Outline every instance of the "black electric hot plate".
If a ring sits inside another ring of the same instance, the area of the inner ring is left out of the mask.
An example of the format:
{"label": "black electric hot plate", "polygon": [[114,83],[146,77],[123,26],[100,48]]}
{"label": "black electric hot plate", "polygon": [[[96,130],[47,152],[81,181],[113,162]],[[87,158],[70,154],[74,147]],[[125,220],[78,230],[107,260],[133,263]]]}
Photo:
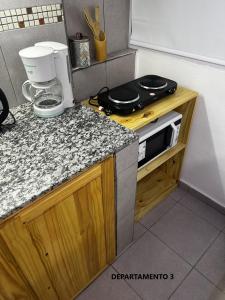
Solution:
{"label": "black electric hot plate", "polygon": [[174,93],[177,88],[177,84],[175,81],[155,75],[149,75],[142,77],[102,93],[98,95],[98,104],[103,108],[107,115],[114,114],[128,115],[137,110],[141,109],[150,104],[164,97]]}

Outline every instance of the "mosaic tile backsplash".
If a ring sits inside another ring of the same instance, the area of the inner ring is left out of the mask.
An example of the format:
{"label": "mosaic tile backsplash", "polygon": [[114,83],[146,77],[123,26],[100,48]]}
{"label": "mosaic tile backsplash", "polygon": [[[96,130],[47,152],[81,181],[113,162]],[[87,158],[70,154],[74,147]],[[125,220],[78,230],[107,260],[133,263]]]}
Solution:
{"label": "mosaic tile backsplash", "polygon": [[0,10],[0,32],[5,31],[18,29],[27,28],[35,26],[39,26],[47,24],[62,22],[64,19],[62,4],[52,4],[48,5],[36,6],[31,7],[21,8],[14,9]]}

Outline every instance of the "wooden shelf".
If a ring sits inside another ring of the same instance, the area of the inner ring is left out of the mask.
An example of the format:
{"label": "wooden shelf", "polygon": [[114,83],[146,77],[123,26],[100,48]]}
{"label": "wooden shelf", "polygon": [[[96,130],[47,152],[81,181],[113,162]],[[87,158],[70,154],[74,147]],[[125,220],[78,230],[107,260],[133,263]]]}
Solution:
{"label": "wooden shelf", "polygon": [[[180,172],[187,143],[190,129],[193,112],[198,94],[194,91],[182,87],[178,87],[177,91],[172,95],[166,97],[147,106],[143,109],[135,112],[127,116],[111,115],[110,119],[124,126],[125,127],[135,131],[147,125],[151,122],[171,111],[174,110],[182,114],[182,119],[178,145],[161,155],[138,172],[137,181],[137,194],[135,216],[136,221],[140,220],[144,215],[173,191],[176,187],[179,180]],[[88,101],[84,101],[83,104],[92,108],[96,111],[98,111],[97,107],[89,106]],[[104,114],[103,112],[99,112],[100,114]]]}
{"label": "wooden shelf", "polygon": [[136,49],[128,48],[123,50],[114,52],[108,54],[108,56],[106,60],[102,62],[97,61],[94,59],[91,60],[91,65],[88,67],[84,68],[76,67],[72,68],[72,73],[87,69],[93,66],[107,62],[112,60],[117,59],[121,57],[135,53],[136,53],[137,50]]}
{"label": "wooden shelf", "polygon": [[137,187],[136,207],[135,212],[135,220],[137,221],[141,219],[146,213],[153,208],[160,202],[168,196],[177,186],[178,181],[180,173],[182,162],[185,150],[185,146],[181,151],[182,145],[181,146],[180,151],[172,156],[154,170],[152,171],[138,182]]}
{"label": "wooden shelf", "polygon": [[186,145],[183,143],[179,142],[176,146],[166,152],[151,162],[140,170],[138,171],[137,180],[138,182],[144,178],[146,176],[152,172],[157,168],[167,161],[167,160],[171,158],[181,151],[185,149]]}
{"label": "wooden shelf", "polygon": [[140,181],[139,181],[137,189],[136,205],[135,216],[135,222],[139,221],[144,215],[166,197],[170,192],[176,188],[177,184],[176,180],[171,176],[164,171],[160,170],[155,170],[147,176]]}

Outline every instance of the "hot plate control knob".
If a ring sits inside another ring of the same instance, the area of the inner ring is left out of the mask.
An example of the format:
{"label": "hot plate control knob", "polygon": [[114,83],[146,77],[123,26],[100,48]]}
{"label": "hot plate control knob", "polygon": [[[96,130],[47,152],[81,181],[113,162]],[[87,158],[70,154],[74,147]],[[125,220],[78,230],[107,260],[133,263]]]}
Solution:
{"label": "hot plate control knob", "polygon": [[143,103],[139,102],[137,106],[137,109],[143,109],[144,107]]}
{"label": "hot plate control knob", "polygon": [[105,111],[106,116],[110,116],[112,113],[112,112],[109,108],[105,108],[104,113]]}
{"label": "hot plate control knob", "polygon": [[172,89],[168,90],[169,95],[170,94],[174,94],[176,92],[176,88],[170,88]]}

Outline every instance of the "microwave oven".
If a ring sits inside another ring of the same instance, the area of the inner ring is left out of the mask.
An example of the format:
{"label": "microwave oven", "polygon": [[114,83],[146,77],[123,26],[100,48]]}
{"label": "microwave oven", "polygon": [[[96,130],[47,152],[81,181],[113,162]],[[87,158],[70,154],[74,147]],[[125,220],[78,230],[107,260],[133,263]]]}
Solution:
{"label": "microwave oven", "polygon": [[139,148],[138,165],[138,169],[140,169],[147,165],[150,162],[170,149],[175,146],[178,142],[179,135],[181,124],[182,118],[182,114],[173,111],[156,120],[155,122],[151,123],[140,129],[137,132],[139,136]]}

